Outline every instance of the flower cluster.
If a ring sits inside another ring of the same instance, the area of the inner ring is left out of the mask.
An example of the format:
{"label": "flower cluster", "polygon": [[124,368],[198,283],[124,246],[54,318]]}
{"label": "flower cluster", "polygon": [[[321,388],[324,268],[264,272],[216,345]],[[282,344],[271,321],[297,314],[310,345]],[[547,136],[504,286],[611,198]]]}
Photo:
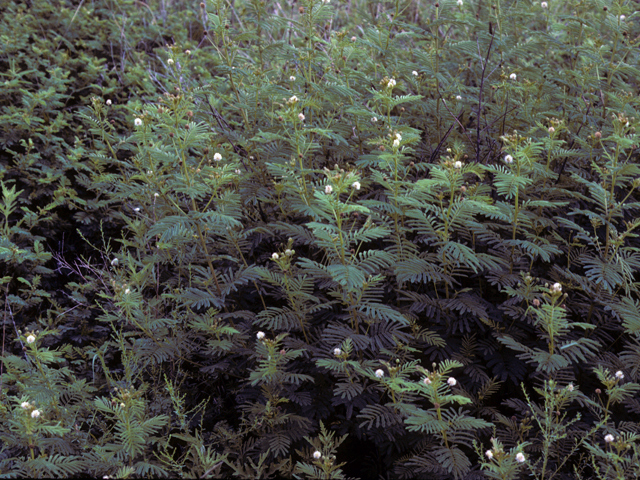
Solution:
{"label": "flower cluster", "polygon": [[558,293],[558,294],[562,292],[562,285],[559,283],[554,283],[551,288],[551,293],[554,294]]}

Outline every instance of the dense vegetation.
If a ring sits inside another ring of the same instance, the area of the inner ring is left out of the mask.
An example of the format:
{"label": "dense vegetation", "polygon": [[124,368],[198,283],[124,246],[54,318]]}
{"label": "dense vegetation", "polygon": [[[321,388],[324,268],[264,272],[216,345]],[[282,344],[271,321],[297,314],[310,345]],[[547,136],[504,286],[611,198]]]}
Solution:
{"label": "dense vegetation", "polygon": [[634,2],[617,0],[519,1],[446,0],[442,1],[209,0],[198,5],[176,0],[0,1],[0,189],[0,276],[2,317],[0,475],[4,477],[97,477],[378,478],[625,479],[640,475],[640,218],[639,124],[640,28]]}

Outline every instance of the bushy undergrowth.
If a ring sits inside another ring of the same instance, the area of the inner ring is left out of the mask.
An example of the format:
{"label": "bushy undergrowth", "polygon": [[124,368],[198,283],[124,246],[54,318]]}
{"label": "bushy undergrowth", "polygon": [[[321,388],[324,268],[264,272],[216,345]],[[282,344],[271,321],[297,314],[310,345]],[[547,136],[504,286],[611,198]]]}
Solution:
{"label": "bushy undergrowth", "polygon": [[640,474],[640,343],[638,107],[640,29],[633,3],[623,1],[515,2],[320,1],[208,1],[199,5],[167,1],[21,2],[2,0],[0,128],[1,238],[3,334],[0,474],[7,477],[107,476],[111,477],[366,478],[631,478]]}

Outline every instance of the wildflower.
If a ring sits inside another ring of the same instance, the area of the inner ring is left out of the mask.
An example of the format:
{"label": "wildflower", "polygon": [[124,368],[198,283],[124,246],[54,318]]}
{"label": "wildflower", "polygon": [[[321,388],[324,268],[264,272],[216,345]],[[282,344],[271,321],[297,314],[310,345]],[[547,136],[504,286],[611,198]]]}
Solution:
{"label": "wildflower", "polygon": [[216,161],[221,161],[222,159],[222,157],[220,153],[216,152],[214,155],[213,159]]}
{"label": "wildflower", "polygon": [[286,249],[284,253],[286,256],[290,256],[293,255],[294,251],[290,249]]}
{"label": "wildflower", "polygon": [[131,289],[127,288],[124,293],[127,295],[130,294],[130,290]]}
{"label": "wildflower", "polygon": [[396,80],[392,78],[388,80],[387,85],[387,86],[391,88],[396,86]]}
{"label": "wildflower", "polygon": [[425,379],[424,377],[423,383],[426,385],[430,385],[431,383],[431,382],[430,378],[426,377]]}
{"label": "wildflower", "polygon": [[187,49],[184,53],[187,55],[191,55],[191,51]]}
{"label": "wildflower", "polygon": [[168,59],[167,63],[170,65],[173,65],[174,64],[174,60],[172,59]]}
{"label": "wildflower", "polygon": [[457,5],[459,6],[463,6],[463,0],[457,0]]}
{"label": "wildflower", "polygon": [[513,157],[510,155],[506,155],[504,159],[505,163],[510,164],[514,163],[513,162]]}
{"label": "wildflower", "polygon": [[604,439],[606,443],[610,443],[614,441],[614,439],[613,435],[609,434],[607,434],[604,438]]}
{"label": "wildflower", "polygon": [[622,371],[618,371],[615,373],[615,377],[620,380],[624,378],[624,375]]}
{"label": "wildflower", "polygon": [[143,122],[142,123],[142,119],[138,118],[137,117],[134,121],[135,126],[141,126]]}
{"label": "wildflower", "polygon": [[109,99],[106,100],[106,105],[110,106],[111,104],[112,106],[112,101]]}
{"label": "wildflower", "polygon": [[22,402],[21,404],[21,408],[26,409],[30,407],[30,404],[27,402]]}
{"label": "wildflower", "polygon": [[323,4],[329,4],[330,2],[330,0],[322,0],[323,2]]}
{"label": "wildflower", "polygon": [[140,210],[140,207],[135,207],[134,210],[136,213],[140,212],[141,208]]}
{"label": "wildflower", "polygon": [[574,386],[571,382],[567,387],[567,390],[571,392],[574,390]]}
{"label": "wildflower", "polygon": [[548,131],[550,135],[551,134],[555,132],[555,128],[553,127],[549,127]]}
{"label": "wildflower", "polygon": [[539,307],[541,303],[539,299],[538,300],[537,298],[533,300],[532,303],[534,307]]}
{"label": "wildflower", "polygon": [[460,95],[458,95],[454,98],[459,101],[463,99],[462,98]]}
{"label": "wildflower", "polygon": [[382,378],[384,375],[384,371],[381,369],[379,369],[375,371],[375,376],[378,378]]}
{"label": "wildflower", "polygon": [[486,457],[491,460],[493,458],[493,454],[492,450],[487,450],[485,453]]}
{"label": "wildflower", "polygon": [[302,113],[301,112],[298,116],[298,117],[300,121],[304,121],[305,119],[305,115]]}
{"label": "wildflower", "polygon": [[619,17],[620,21],[624,21],[626,18],[626,16],[624,15],[620,15]]}
{"label": "wildflower", "polygon": [[340,356],[342,353],[341,349],[339,348],[335,348],[333,352],[335,356]]}
{"label": "wildflower", "polygon": [[448,385],[451,386],[455,386],[457,382],[455,378],[451,377],[447,380]]}
{"label": "wildflower", "polygon": [[554,294],[555,292],[559,293],[562,291],[562,287],[560,283],[554,283],[551,289],[551,290]]}
{"label": "wildflower", "polygon": [[294,95],[295,96],[290,97],[290,98],[287,103],[294,104],[298,102],[299,101],[298,97]]}
{"label": "wildflower", "polygon": [[358,39],[357,38],[356,36],[352,36],[351,39],[352,42],[354,42]]}
{"label": "wildflower", "polygon": [[461,161],[456,161],[453,166],[454,166],[455,169],[461,169],[463,165]]}
{"label": "wildflower", "polygon": [[524,454],[521,452],[519,452],[516,456],[516,461],[520,463],[524,463],[526,459]]}
{"label": "wildflower", "polygon": [[541,4],[541,8],[546,9],[548,6],[547,2],[542,2]]}
{"label": "wildflower", "polygon": [[331,194],[333,190],[332,186],[330,185],[326,185],[325,188],[325,194]]}
{"label": "wildflower", "polygon": [[419,75],[417,71],[413,70],[415,71],[412,71],[412,75],[414,76],[418,76]]}
{"label": "wildflower", "polygon": [[313,454],[313,457],[316,459],[320,459],[322,455],[321,452],[317,451],[316,450]]}
{"label": "wildflower", "polygon": [[40,411],[36,409],[31,412],[31,417],[33,418],[37,418],[39,417],[41,412]]}
{"label": "wildflower", "polygon": [[117,266],[119,262],[118,258],[115,258],[110,262],[112,266]]}
{"label": "wildflower", "polygon": [[356,190],[360,190],[361,186],[360,182],[357,181],[353,183],[352,184],[351,186]]}
{"label": "wildflower", "polygon": [[296,77],[294,76],[290,76],[289,80],[293,82],[294,81],[296,80]]}
{"label": "wildflower", "polygon": [[265,335],[265,333],[261,331],[259,331],[256,336],[258,340],[260,340],[264,339]]}
{"label": "wildflower", "polygon": [[396,138],[393,142],[393,146],[394,148],[398,148],[400,144],[399,140],[397,139]]}
{"label": "wildflower", "polygon": [[375,116],[371,118],[371,122],[374,123],[376,123],[378,121],[377,116],[376,118]]}
{"label": "wildflower", "polygon": [[31,344],[35,342],[36,338],[33,334],[30,334],[26,339],[27,343]]}
{"label": "wildflower", "polygon": [[512,80],[516,80],[517,76],[515,73],[511,73],[513,74],[510,74],[510,79]]}
{"label": "wildflower", "polygon": [[402,139],[402,137],[400,133],[396,133],[395,136],[395,138],[399,141],[403,140]]}
{"label": "wildflower", "polygon": [[278,260],[279,258],[279,254],[277,253],[273,253],[272,255],[272,259],[274,260]]}
{"label": "wildflower", "polygon": [[124,403],[120,403],[120,407],[123,408],[125,408],[125,404]]}

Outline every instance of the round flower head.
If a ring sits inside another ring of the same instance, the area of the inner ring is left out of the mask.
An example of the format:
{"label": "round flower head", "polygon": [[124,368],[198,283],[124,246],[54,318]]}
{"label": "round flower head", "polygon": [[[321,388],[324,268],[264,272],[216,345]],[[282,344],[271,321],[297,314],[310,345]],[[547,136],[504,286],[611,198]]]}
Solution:
{"label": "round flower head", "polygon": [[384,371],[381,369],[379,369],[375,371],[375,376],[378,378],[382,378],[384,375]]}
{"label": "round flower head", "polygon": [[106,100],[106,105],[110,106],[111,104],[112,106],[112,101],[109,99]]}
{"label": "round flower head", "polygon": [[388,84],[389,87],[393,87],[396,86],[396,80],[392,78],[393,79],[389,79]]}
{"label": "round flower head", "polygon": [[38,410],[33,410],[31,413],[31,417],[34,418],[38,418],[40,415],[40,411]]}
{"label": "round flower head", "polygon": [[430,385],[431,383],[431,382],[430,378],[427,377],[423,379],[423,383],[426,385]]}
{"label": "round flower head", "polygon": [[541,4],[541,8],[546,9],[548,6],[547,2],[542,2]]}
{"label": "round flower head", "polygon": [[30,408],[28,407],[30,406],[29,402],[22,402],[21,404],[21,408],[24,409]]}
{"label": "round flower head", "polygon": [[261,331],[259,331],[256,336],[258,340],[261,340],[265,338],[265,333]]}
{"label": "round flower head", "polygon": [[504,159],[505,163],[510,164],[514,163],[513,162],[513,157],[510,155],[506,155]]}
{"label": "round flower head", "polygon": [[620,21],[624,21],[626,18],[626,16],[624,15],[620,15],[619,17]]}
{"label": "round flower head", "polygon": [[376,123],[378,121],[377,116],[376,118],[375,116],[371,118],[371,122],[374,123]]}
{"label": "round flower head", "polygon": [[279,254],[274,252],[272,255],[272,259],[274,260],[278,260],[279,258]]}
{"label": "round flower head", "polygon": [[415,71],[412,71],[412,75],[414,76],[418,76],[419,75],[417,71],[413,70]]}
{"label": "round flower head", "polygon": [[326,185],[325,188],[325,194],[331,194],[333,190],[332,186],[330,185]]}
{"label": "round flower head", "polygon": [[290,100],[289,98],[288,103],[297,103],[299,101],[297,96],[293,95],[295,96],[290,97]]}
{"label": "round flower head", "polygon": [[517,79],[517,75],[515,73],[511,73],[513,74],[510,74],[510,78],[511,80],[515,80]]}
{"label": "round flower head", "polygon": [[322,455],[321,452],[317,451],[316,450],[313,454],[313,457],[316,459],[320,459]]}
{"label": "round flower head", "polygon": [[173,65],[174,64],[174,60],[172,59],[168,59],[167,63],[170,65]]}
{"label": "round flower head", "polygon": [[459,6],[463,6],[463,0],[457,0],[457,5]]}
{"label": "round flower head", "polygon": [[456,161],[453,166],[454,166],[455,169],[461,169],[463,165],[461,161]]}
{"label": "round flower head", "polygon": [[486,455],[488,459],[492,459],[494,455],[493,454],[492,450],[488,450],[485,452],[485,456]]}
{"label": "round flower head", "polygon": [[36,338],[33,334],[30,334],[26,339],[27,343],[31,344],[35,342]]}
{"label": "round flower head", "polygon": [[112,266],[117,266],[119,262],[118,258],[116,257],[117,258],[112,259],[112,261],[110,262]]}
{"label": "round flower head", "polygon": [[606,443],[610,443],[614,441],[614,439],[613,435],[609,434],[607,434],[604,438],[604,439]]}
{"label": "round flower head", "polygon": [[400,144],[399,140],[397,139],[396,138],[393,142],[393,146],[394,148],[398,148]]}
{"label": "round flower head", "polygon": [[457,101],[463,100],[461,99],[463,98],[459,95],[458,95],[455,97]]}
{"label": "round flower head", "polygon": [[551,289],[553,293],[554,292],[558,292],[558,293],[562,291],[562,285],[559,283],[554,283]]}
{"label": "round flower head", "polygon": [[519,452],[516,456],[516,461],[520,463],[524,463],[526,459],[524,454],[521,452]]}
{"label": "round flower head", "polygon": [[298,117],[300,121],[304,121],[305,119],[305,115],[303,113],[299,113],[301,114],[298,114]]}
{"label": "round flower head", "polygon": [[286,256],[290,256],[293,255],[294,251],[290,249],[286,249],[285,252],[284,252]]}
{"label": "round flower head", "polygon": [[360,190],[361,186],[360,182],[356,181],[357,182],[354,182],[351,186],[356,190]]}
{"label": "round flower head", "polygon": [[216,152],[214,155],[213,159],[216,161],[221,161],[222,159],[222,155],[220,153]]}
{"label": "round flower head", "polygon": [[624,375],[622,371],[618,371],[615,373],[615,377],[620,380],[624,378]]}
{"label": "round flower head", "polygon": [[128,288],[127,288],[124,293],[128,295],[129,293],[130,295],[131,290]]}
{"label": "round flower head", "polygon": [[572,392],[574,390],[574,386],[571,382],[567,387],[568,391]]}
{"label": "round flower head", "polygon": [[291,81],[295,81],[296,79],[296,77],[294,76],[290,76],[289,80]]}
{"label": "round flower head", "polygon": [[137,117],[134,121],[135,126],[141,126],[143,122],[142,123],[142,119],[138,118]]}
{"label": "round flower head", "polygon": [[333,352],[335,356],[340,356],[342,353],[341,349],[339,348],[335,348]]}
{"label": "round flower head", "polygon": [[453,386],[455,386],[457,383],[456,379],[452,377],[450,377],[447,381],[448,385]]}

